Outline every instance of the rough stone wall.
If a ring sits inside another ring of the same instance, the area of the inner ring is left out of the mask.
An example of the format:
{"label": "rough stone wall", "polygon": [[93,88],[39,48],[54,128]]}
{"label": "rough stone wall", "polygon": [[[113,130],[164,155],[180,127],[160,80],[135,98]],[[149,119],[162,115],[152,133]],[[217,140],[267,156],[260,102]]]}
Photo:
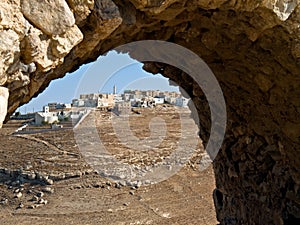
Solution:
{"label": "rough stone wall", "polygon": [[[94,60],[109,49],[131,41],[147,39],[167,40],[189,48],[207,62],[219,81],[226,100],[228,117],[227,130],[225,141],[214,163],[217,187],[213,195],[216,207],[217,217],[221,224],[297,224],[300,219],[300,176],[299,172],[300,160],[299,152],[300,146],[300,28],[300,3],[296,0],[134,0],[51,0],[43,2],[36,0],[5,0],[0,3],[0,85],[8,89],[10,93],[8,108],[9,115],[20,105],[25,103],[45,89],[51,80],[64,76],[66,72],[75,70],[82,64]],[[159,71],[179,84],[189,93],[197,107],[202,127],[201,136],[205,141],[209,135],[210,120],[208,120],[210,113],[205,97],[199,88],[191,78],[177,69],[169,66],[155,63],[146,63],[145,69],[154,73]]]}

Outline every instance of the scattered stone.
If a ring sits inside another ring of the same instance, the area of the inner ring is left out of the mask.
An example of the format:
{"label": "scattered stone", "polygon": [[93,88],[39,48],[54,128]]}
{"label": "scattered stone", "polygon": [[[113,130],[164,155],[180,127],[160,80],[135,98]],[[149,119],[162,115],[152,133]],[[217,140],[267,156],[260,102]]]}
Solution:
{"label": "scattered stone", "polygon": [[119,184],[122,186],[126,186],[126,181],[122,180],[118,182],[120,183]]}
{"label": "scattered stone", "polygon": [[17,208],[18,209],[20,209],[24,207],[24,204],[22,203],[20,203]]}
{"label": "scattered stone", "polygon": [[11,186],[18,186],[20,183],[20,181],[19,180],[11,182]]}
{"label": "scattered stone", "polygon": [[23,192],[18,192],[15,196],[15,198],[21,198],[23,194],[21,193]]}
{"label": "scattered stone", "polygon": [[37,206],[33,205],[29,205],[28,207],[29,209],[33,209]]}
{"label": "scattered stone", "polygon": [[27,170],[28,170],[32,169],[32,165],[25,165],[24,169]]}
{"label": "scattered stone", "polygon": [[138,188],[140,188],[142,186],[142,182],[141,181],[137,181],[136,186]]}
{"label": "scattered stone", "polygon": [[43,177],[40,173],[36,173],[36,179],[38,180],[42,180]]}
{"label": "scattered stone", "polygon": [[42,192],[38,192],[37,195],[39,197],[43,197],[44,195],[45,194],[41,191]]}
{"label": "scattered stone", "polygon": [[101,186],[101,184],[96,183],[92,185],[94,186],[92,187],[96,188],[100,188]]}
{"label": "scattered stone", "polygon": [[75,176],[80,177],[82,177],[82,172],[80,171],[76,171],[75,174]]}
{"label": "scattered stone", "polygon": [[30,180],[34,180],[36,178],[36,174],[34,173],[29,173],[27,176],[28,179]]}
{"label": "scattered stone", "polygon": [[111,213],[114,211],[111,209],[106,210]]}
{"label": "scattered stone", "polygon": [[4,172],[6,175],[10,175],[11,171],[9,169],[5,168],[4,171]]}
{"label": "scattered stone", "polygon": [[38,204],[43,204],[45,205],[49,202],[48,201],[44,199],[40,199],[38,202]]}
{"label": "scattered stone", "polygon": [[31,200],[32,201],[36,202],[40,199],[36,196],[33,196]]}
{"label": "scattered stone", "polygon": [[54,181],[53,183],[53,180],[49,179],[45,179],[45,183],[48,185],[53,185]]}
{"label": "scattered stone", "polygon": [[136,193],[134,191],[130,191],[129,193],[130,195],[134,195]]}
{"label": "scattered stone", "polygon": [[146,180],[145,179],[144,184],[147,185],[151,184],[151,181],[150,180]]}
{"label": "scattered stone", "polygon": [[0,203],[0,204],[4,205],[8,204],[8,199],[5,198],[1,200]]}
{"label": "scattered stone", "polygon": [[42,189],[42,191],[48,193],[53,194],[54,193],[54,189],[49,187],[46,187]]}
{"label": "scattered stone", "polygon": [[115,188],[116,188],[120,189],[121,187],[122,186],[118,183],[115,183]]}

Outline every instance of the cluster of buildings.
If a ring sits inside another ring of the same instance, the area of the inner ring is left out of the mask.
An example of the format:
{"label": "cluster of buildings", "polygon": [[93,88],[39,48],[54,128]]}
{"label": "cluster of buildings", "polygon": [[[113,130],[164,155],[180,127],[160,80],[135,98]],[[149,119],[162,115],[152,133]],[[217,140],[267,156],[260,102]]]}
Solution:
{"label": "cluster of buildings", "polygon": [[114,86],[112,94],[83,94],[77,99],[72,99],[72,107],[90,107],[103,109],[108,108],[113,108],[117,105],[121,103],[130,103],[130,107],[154,107],[158,104],[163,104],[165,103],[175,105],[181,107],[187,107],[188,99],[183,97],[180,93],[173,91],[174,92],[155,90],[149,90],[145,91],[141,90],[125,90],[123,94],[117,94],[116,86]]}
{"label": "cluster of buildings", "polygon": [[116,85],[113,88],[113,93],[107,94],[100,93],[86,94],[81,94],[78,99],[73,99],[71,104],[59,103],[48,103],[48,105],[44,107],[42,112],[37,112],[30,115],[33,117],[36,125],[45,124],[52,124],[57,123],[60,121],[73,120],[80,119],[86,112],[85,108],[95,108],[99,110],[108,111],[113,110],[117,115],[124,114],[130,114],[132,107],[152,108],[160,104],[171,104],[180,107],[187,107],[188,99],[183,97],[180,93],[176,92],[153,90],[141,91],[143,90],[125,90],[123,94],[117,94]]}
{"label": "cluster of buildings", "polygon": [[80,107],[99,108],[111,108],[113,107],[115,102],[116,96],[115,94],[101,94],[97,93],[99,94],[81,94],[79,98],[80,99],[73,99],[72,102],[72,107]]}

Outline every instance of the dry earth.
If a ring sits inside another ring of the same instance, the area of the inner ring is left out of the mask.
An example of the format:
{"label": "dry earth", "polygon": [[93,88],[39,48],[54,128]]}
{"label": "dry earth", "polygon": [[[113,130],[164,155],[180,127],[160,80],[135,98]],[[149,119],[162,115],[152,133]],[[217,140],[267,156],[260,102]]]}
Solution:
{"label": "dry earth", "polygon": [[[214,175],[211,167],[201,172],[196,168],[203,152],[200,142],[193,156],[181,170],[170,178],[158,183],[149,185],[124,185],[102,176],[87,164],[86,160],[75,141],[73,130],[63,130],[50,132],[15,136],[11,134],[17,125],[11,122],[1,130],[0,143],[0,168],[2,168],[0,175],[0,224],[154,224],[201,224],[213,225],[217,224],[212,199],[212,192],[214,188]],[[166,137],[155,150],[138,152],[134,151],[123,145],[114,133],[111,114],[102,112],[92,112],[89,117],[95,116],[99,136],[107,150],[119,160],[137,166],[149,166],[162,162],[176,147],[180,134],[176,128],[180,120],[178,114],[173,108],[145,110],[139,115],[132,115],[129,119],[132,133],[142,139],[151,136],[149,128],[149,121],[155,116],[159,116],[165,120],[167,129]],[[87,117],[80,126],[87,128],[90,121]],[[55,181],[52,185],[49,179]]]}

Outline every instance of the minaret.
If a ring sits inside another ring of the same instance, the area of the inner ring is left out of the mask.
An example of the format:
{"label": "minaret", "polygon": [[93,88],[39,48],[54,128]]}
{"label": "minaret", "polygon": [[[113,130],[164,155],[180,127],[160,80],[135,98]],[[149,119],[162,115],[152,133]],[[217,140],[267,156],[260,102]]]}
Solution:
{"label": "minaret", "polygon": [[115,84],[113,87],[113,94],[116,95],[117,93],[117,88]]}

